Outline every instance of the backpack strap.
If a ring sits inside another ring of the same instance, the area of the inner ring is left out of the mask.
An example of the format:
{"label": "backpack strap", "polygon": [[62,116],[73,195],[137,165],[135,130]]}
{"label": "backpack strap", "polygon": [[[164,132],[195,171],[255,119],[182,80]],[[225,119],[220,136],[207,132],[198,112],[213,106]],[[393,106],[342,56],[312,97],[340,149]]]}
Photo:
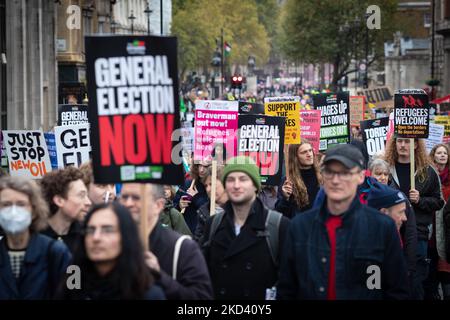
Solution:
{"label": "backpack strap", "polygon": [[271,256],[274,263],[278,269],[279,262],[278,264],[279,244],[279,228],[282,216],[279,212],[269,209],[265,224],[265,229],[268,235],[266,239]]}
{"label": "backpack strap", "polygon": [[217,230],[223,219],[223,218],[225,211],[219,211],[214,215],[212,219],[211,226],[208,238],[208,240],[205,244],[205,246],[209,246],[210,243]]}
{"label": "backpack strap", "polygon": [[177,271],[178,262],[181,246],[185,239],[191,239],[191,237],[187,235],[181,235],[176,241],[174,248],[173,260],[172,273],[172,278],[176,281]]}

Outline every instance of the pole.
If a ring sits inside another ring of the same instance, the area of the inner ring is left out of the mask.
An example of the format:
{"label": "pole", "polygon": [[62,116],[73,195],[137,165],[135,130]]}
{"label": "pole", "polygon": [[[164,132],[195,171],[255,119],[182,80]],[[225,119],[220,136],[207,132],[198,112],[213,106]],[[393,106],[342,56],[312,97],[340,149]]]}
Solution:
{"label": "pole", "polygon": [[410,185],[411,185],[410,189],[415,189],[415,178],[414,174],[415,168],[415,163],[414,142],[415,144],[414,139],[415,138],[410,139]]}
{"label": "pole", "polygon": [[216,192],[217,172],[217,160],[213,160],[212,163],[211,185],[210,204],[210,216],[216,215],[215,214],[216,196]]}
{"label": "pole", "polygon": [[367,89],[368,87],[368,64],[369,46],[369,34],[367,24],[366,26],[366,30],[365,49],[365,66],[366,64],[365,73],[364,88]]}
{"label": "pole", "polygon": [[141,187],[141,192],[142,206],[140,214],[140,225],[139,223],[141,239],[144,249],[144,251],[149,251],[148,225],[147,223],[148,217],[148,184],[142,184]]}
{"label": "pole", "polygon": [[[435,0],[432,0],[432,11],[431,20],[432,18],[431,27],[431,79],[434,80],[434,55],[435,45],[434,41],[435,37]],[[435,87],[433,84],[431,94],[431,99],[435,98],[434,93]]]}
{"label": "pole", "polygon": [[160,27],[161,35],[163,35],[163,0],[160,0]]}
{"label": "pole", "polygon": [[[223,97],[224,93],[224,55],[224,37],[223,28],[221,28],[221,94]],[[219,98],[222,99],[222,97]]]}

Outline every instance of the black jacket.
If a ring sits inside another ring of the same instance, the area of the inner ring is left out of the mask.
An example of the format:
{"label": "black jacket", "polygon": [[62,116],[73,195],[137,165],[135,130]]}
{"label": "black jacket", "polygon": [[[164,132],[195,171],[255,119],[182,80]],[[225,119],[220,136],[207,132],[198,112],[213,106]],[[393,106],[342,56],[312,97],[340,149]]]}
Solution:
{"label": "black jacket", "polygon": [[173,259],[174,249],[176,241],[181,235],[173,230],[163,227],[157,224],[151,233],[149,245],[150,249],[158,259],[161,271],[157,282],[163,289],[168,300],[181,300],[212,299],[212,291],[211,282],[205,260],[199,247],[193,240],[187,239],[181,244],[177,270],[177,280],[172,279]]}
{"label": "black jacket", "polygon": [[[186,223],[191,231],[192,234],[194,234],[198,221],[197,210],[205,203],[209,200],[206,190],[203,184],[197,178],[195,185],[198,192],[192,199],[191,203],[185,210],[183,215]],[[184,194],[181,190],[178,190],[173,200],[174,205],[181,213],[181,209],[179,207],[179,202],[181,198]],[[181,189],[187,191],[191,184],[192,180],[186,180],[184,184]]]}
{"label": "black jacket", "polygon": [[[299,212],[304,212],[312,208],[318,192],[320,188],[320,184],[314,174],[314,178],[307,183],[304,178],[305,185],[307,189],[309,204],[299,208],[292,195],[287,201],[282,192],[282,187],[285,181],[286,181],[286,177],[283,177],[277,191],[277,201],[275,204],[275,210],[282,213],[285,217],[292,218]],[[313,168],[308,170],[314,170]]]}
{"label": "black jacket", "polygon": [[[421,182],[416,171],[415,180],[415,189],[419,191],[420,197],[418,204],[412,204],[415,213],[417,228],[418,240],[428,240],[429,236],[429,227],[432,223],[433,217],[435,212],[444,206],[444,201],[441,196],[441,188],[439,176],[431,166],[427,166],[427,176],[425,180]],[[400,190],[400,185],[395,166],[391,167],[391,173],[389,181],[389,185],[394,188]]]}
{"label": "black jacket", "polygon": [[[406,264],[402,254],[399,236],[394,221],[389,217],[372,208],[362,205],[356,196],[350,207],[342,216],[343,220],[342,225],[336,232],[336,298],[340,300],[347,299],[351,300],[362,299],[366,300],[391,299],[409,299],[409,293]],[[315,208],[295,217],[291,222],[287,235],[285,253],[282,257],[278,290],[278,299],[306,299],[321,300],[327,298],[327,289],[330,266],[330,246],[325,222],[328,217],[325,208],[326,198],[321,207]],[[368,282],[372,283],[369,278],[375,272],[368,268],[374,265],[379,267],[381,288],[368,289]]]}
{"label": "black jacket", "polygon": [[[205,227],[206,227],[206,223],[210,216],[210,201],[208,201],[208,202],[202,205],[197,212],[198,212],[198,222],[194,235],[194,240],[198,242],[201,240],[204,235]],[[224,210],[223,209],[223,208],[216,205],[216,213]]]}
{"label": "black jacket", "polygon": [[81,242],[81,235],[82,229],[81,225],[78,221],[74,221],[70,226],[69,230],[67,234],[61,236],[56,233],[50,225],[44,230],[40,232],[40,233],[49,237],[56,240],[62,240],[66,245],[73,255],[77,248]]}
{"label": "black jacket", "polygon": [[449,198],[443,210],[443,217],[445,246],[446,259],[449,264],[450,262],[450,198]]}
{"label": "black jacket", "polygon": [[[216,299],[243,299],[264,300],[266,289],[274,286],[278,279],[278,269],[274,264],[264,235],[265,225],[268,209],[264,207],[260,199],[256,198],[246,221],[242,227],[238,236],[235,235],[234,214],[230,202],[225,205],[225,215],[208,245],[205,237],[202,242],[203,248],[210,272]],[[284,245],[284,241],[289,221],[286,217],[282,217],[279,229],[279,256]],[[209,235],[212,219],[211,217],[206,223],[205,235]]]}

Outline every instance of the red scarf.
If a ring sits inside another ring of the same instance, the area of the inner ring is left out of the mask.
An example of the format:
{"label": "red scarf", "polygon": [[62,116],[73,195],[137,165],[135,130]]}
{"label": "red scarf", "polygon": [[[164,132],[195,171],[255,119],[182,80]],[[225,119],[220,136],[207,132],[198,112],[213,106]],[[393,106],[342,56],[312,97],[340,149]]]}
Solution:
{"label": "red scarf", "polygon": [[448,185],[449,183],[449,168],[447,165],[441,172],[439,169],[439,174],[441,181],[442,185]]}

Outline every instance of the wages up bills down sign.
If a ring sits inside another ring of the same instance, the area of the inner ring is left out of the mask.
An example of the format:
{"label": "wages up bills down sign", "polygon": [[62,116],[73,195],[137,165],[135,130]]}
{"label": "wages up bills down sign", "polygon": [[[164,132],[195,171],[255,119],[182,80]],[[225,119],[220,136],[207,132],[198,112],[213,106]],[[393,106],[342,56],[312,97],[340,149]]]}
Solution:
{"label": "wages up bills down sign", "polygon": [[173,131],[180,127],[177,63],[177,43],[175,37],[127,36],[92,36],[85,39],[89,100],[91,115],[91,140],[95,182],[100,183],[131,182],[148,182],[170,184],[180,184],[183,180],[183,171],[180,157],[178,165],[172,161],[172,150],[178,142],[171,139]]}

